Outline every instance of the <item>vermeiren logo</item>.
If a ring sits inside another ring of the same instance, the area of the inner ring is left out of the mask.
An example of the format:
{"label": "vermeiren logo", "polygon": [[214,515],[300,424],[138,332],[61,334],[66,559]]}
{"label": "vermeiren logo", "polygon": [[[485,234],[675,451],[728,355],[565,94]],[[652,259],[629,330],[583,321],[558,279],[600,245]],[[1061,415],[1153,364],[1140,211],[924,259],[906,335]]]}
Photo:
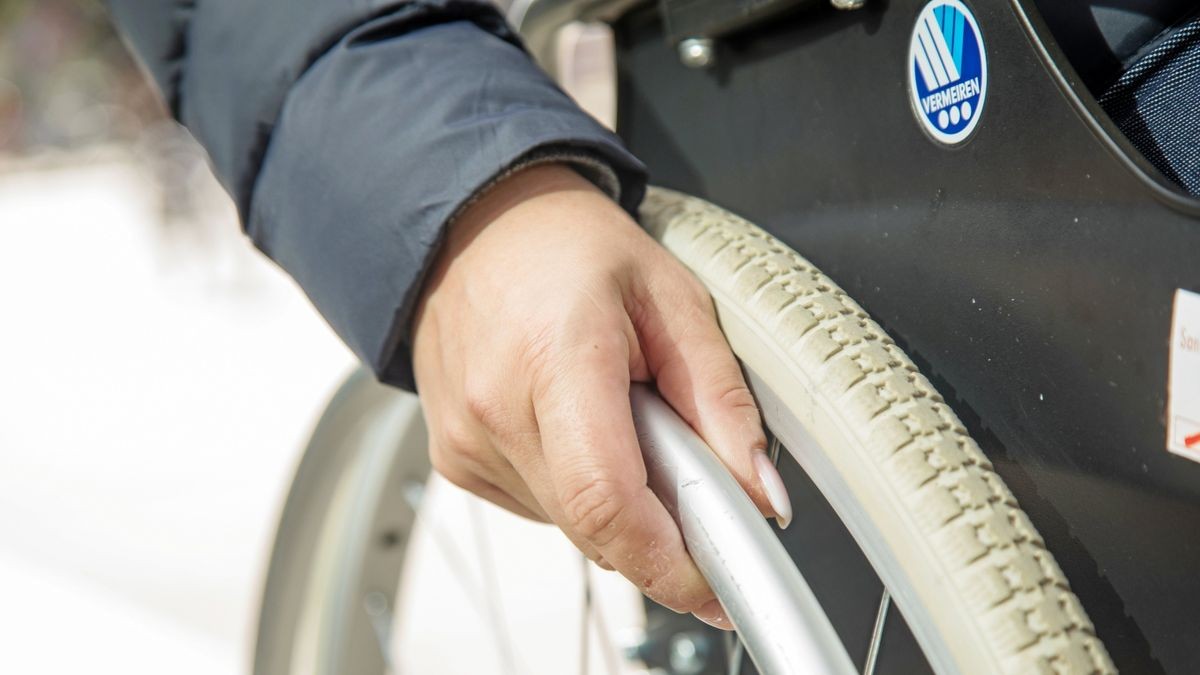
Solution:
{"label": "vermeiren logo", "polygon": [[932,0],[921,11],[912,32],[909,54],[909,89],[915,113],[922,126],[930,136],[941,143],[952,145],[962,142],[971,134],[982,114],[987,88],[987,60],[980,30],[972,13],[960,0]]}

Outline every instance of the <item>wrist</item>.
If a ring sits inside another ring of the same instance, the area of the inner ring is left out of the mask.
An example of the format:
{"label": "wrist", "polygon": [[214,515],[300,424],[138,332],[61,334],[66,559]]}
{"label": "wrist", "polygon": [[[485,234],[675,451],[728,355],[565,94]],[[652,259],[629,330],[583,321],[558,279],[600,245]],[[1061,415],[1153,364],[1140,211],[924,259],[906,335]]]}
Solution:
{"label": "wrist", "polygon": [[574,191],[596,194],[603,194],[598,188],[566,164],[555,162],[523,167],[499,179],[479,192],[448,222],[445,244],[439,252],[439,258],[462,247],[464,241],[514,208],[533,199],[554,193]]}
{"label": "wrist", "polygon": [[[607,195],[573,169],[568,164],[553,162],[526,166],[500,178],[482,190],[461,208],[446,226],[442,243],[433,260],[419,296],[417,309],[410,329],[415,333],[426,310],[429,298],[433,295],[453,265],[476,240],[483,231],[520,207],[529,207],[552,196],[564,196],[574,192],[573,202],[599,200],[610,203],[614,209],[620,209]],[[521,216],[508,219],[518,223],[525,216]]]}

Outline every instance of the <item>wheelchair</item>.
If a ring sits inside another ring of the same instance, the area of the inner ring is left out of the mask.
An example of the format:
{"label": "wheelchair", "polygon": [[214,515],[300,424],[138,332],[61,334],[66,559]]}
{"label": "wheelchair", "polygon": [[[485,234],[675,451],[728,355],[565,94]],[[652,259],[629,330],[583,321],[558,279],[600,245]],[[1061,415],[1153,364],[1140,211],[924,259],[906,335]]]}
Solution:
{"label": "wheelchair", "polygon": [[[629,665],[666,673],[839,672],[910,673],[1188,673],[1200,671],[1200,451],[1200,402],[1187,395],[1200,370],[1188,368],[1188,302],[1200,282],[1200,5],[1176,0],[755,0],[528,0],[509,11],[533,55],[561,81],[572,78],[562,42],[564,27],[593,24],[609,48],[609,114],[628,147],[648,165],[654,185],[642,207],[642,224],[705,283],[762,411],[797,516],[790,529],[754,528],[752,546],[782,546],[822,613],[812,633],[800,635],[774,597],[746,584],[718,591],[743,639],[732,638],[645,601],[636,642],[622,646],[602,638],[578,666],[563,664],[546,672],[626,672]],[[418,401],[357,373],[346,382],[316,428],[287,501],[265,586],[254,673],[401,673],[406,644],[390,637],[406,597],[424,584],[405,567],[430,509],[426,485],[430,472]],[[779,655],[801,641],[829,651],[798,670]],[[506,653],[500,650],[495,672],[543,672]],[[586,588],[581,650],[598,630],[585,619],[600,594]],[[473,557],[484,564],[500,551],[482,545]],[[492,627],[506,633],[515,624],[493,615]]]}

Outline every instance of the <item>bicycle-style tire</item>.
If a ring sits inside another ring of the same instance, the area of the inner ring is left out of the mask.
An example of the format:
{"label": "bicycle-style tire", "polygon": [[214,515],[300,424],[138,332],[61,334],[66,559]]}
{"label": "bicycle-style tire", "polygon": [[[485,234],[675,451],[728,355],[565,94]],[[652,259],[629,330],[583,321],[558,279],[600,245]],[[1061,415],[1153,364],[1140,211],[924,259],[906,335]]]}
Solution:
{"label": "bicycle-style tire", "polygon": [[[783,440],[846,525],[896,601],[931,665],[939,673],[1115,673],[1115,668],[1084,609],[1037,530],[953,411],[903,351],[844,291],[800,255],[758,227],[707,202],[668,190],[651,188],[640,212],[643,226],[698,276],[712,294],[722,329],[753,381],[768,425]],[[803,441],[786,438],[786,431],[798,422]]]}

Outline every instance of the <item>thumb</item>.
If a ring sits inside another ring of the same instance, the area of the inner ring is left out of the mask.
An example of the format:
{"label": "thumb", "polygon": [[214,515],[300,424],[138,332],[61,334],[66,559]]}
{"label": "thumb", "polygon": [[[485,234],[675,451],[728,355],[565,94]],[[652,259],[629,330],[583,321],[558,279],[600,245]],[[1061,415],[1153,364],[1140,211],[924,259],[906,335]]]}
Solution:
{"label": "thumb", "polygon": [[758,409],[736,360],[717,322],[711,299],[700,283],[684,270],[671,269],[643,296],[634,320],[646,363],[660,393],[709,445],[766,517],[776,517],[780,527],[787,527],[792,517],[791,503],[779,474],[766,454],[766,439]]}

